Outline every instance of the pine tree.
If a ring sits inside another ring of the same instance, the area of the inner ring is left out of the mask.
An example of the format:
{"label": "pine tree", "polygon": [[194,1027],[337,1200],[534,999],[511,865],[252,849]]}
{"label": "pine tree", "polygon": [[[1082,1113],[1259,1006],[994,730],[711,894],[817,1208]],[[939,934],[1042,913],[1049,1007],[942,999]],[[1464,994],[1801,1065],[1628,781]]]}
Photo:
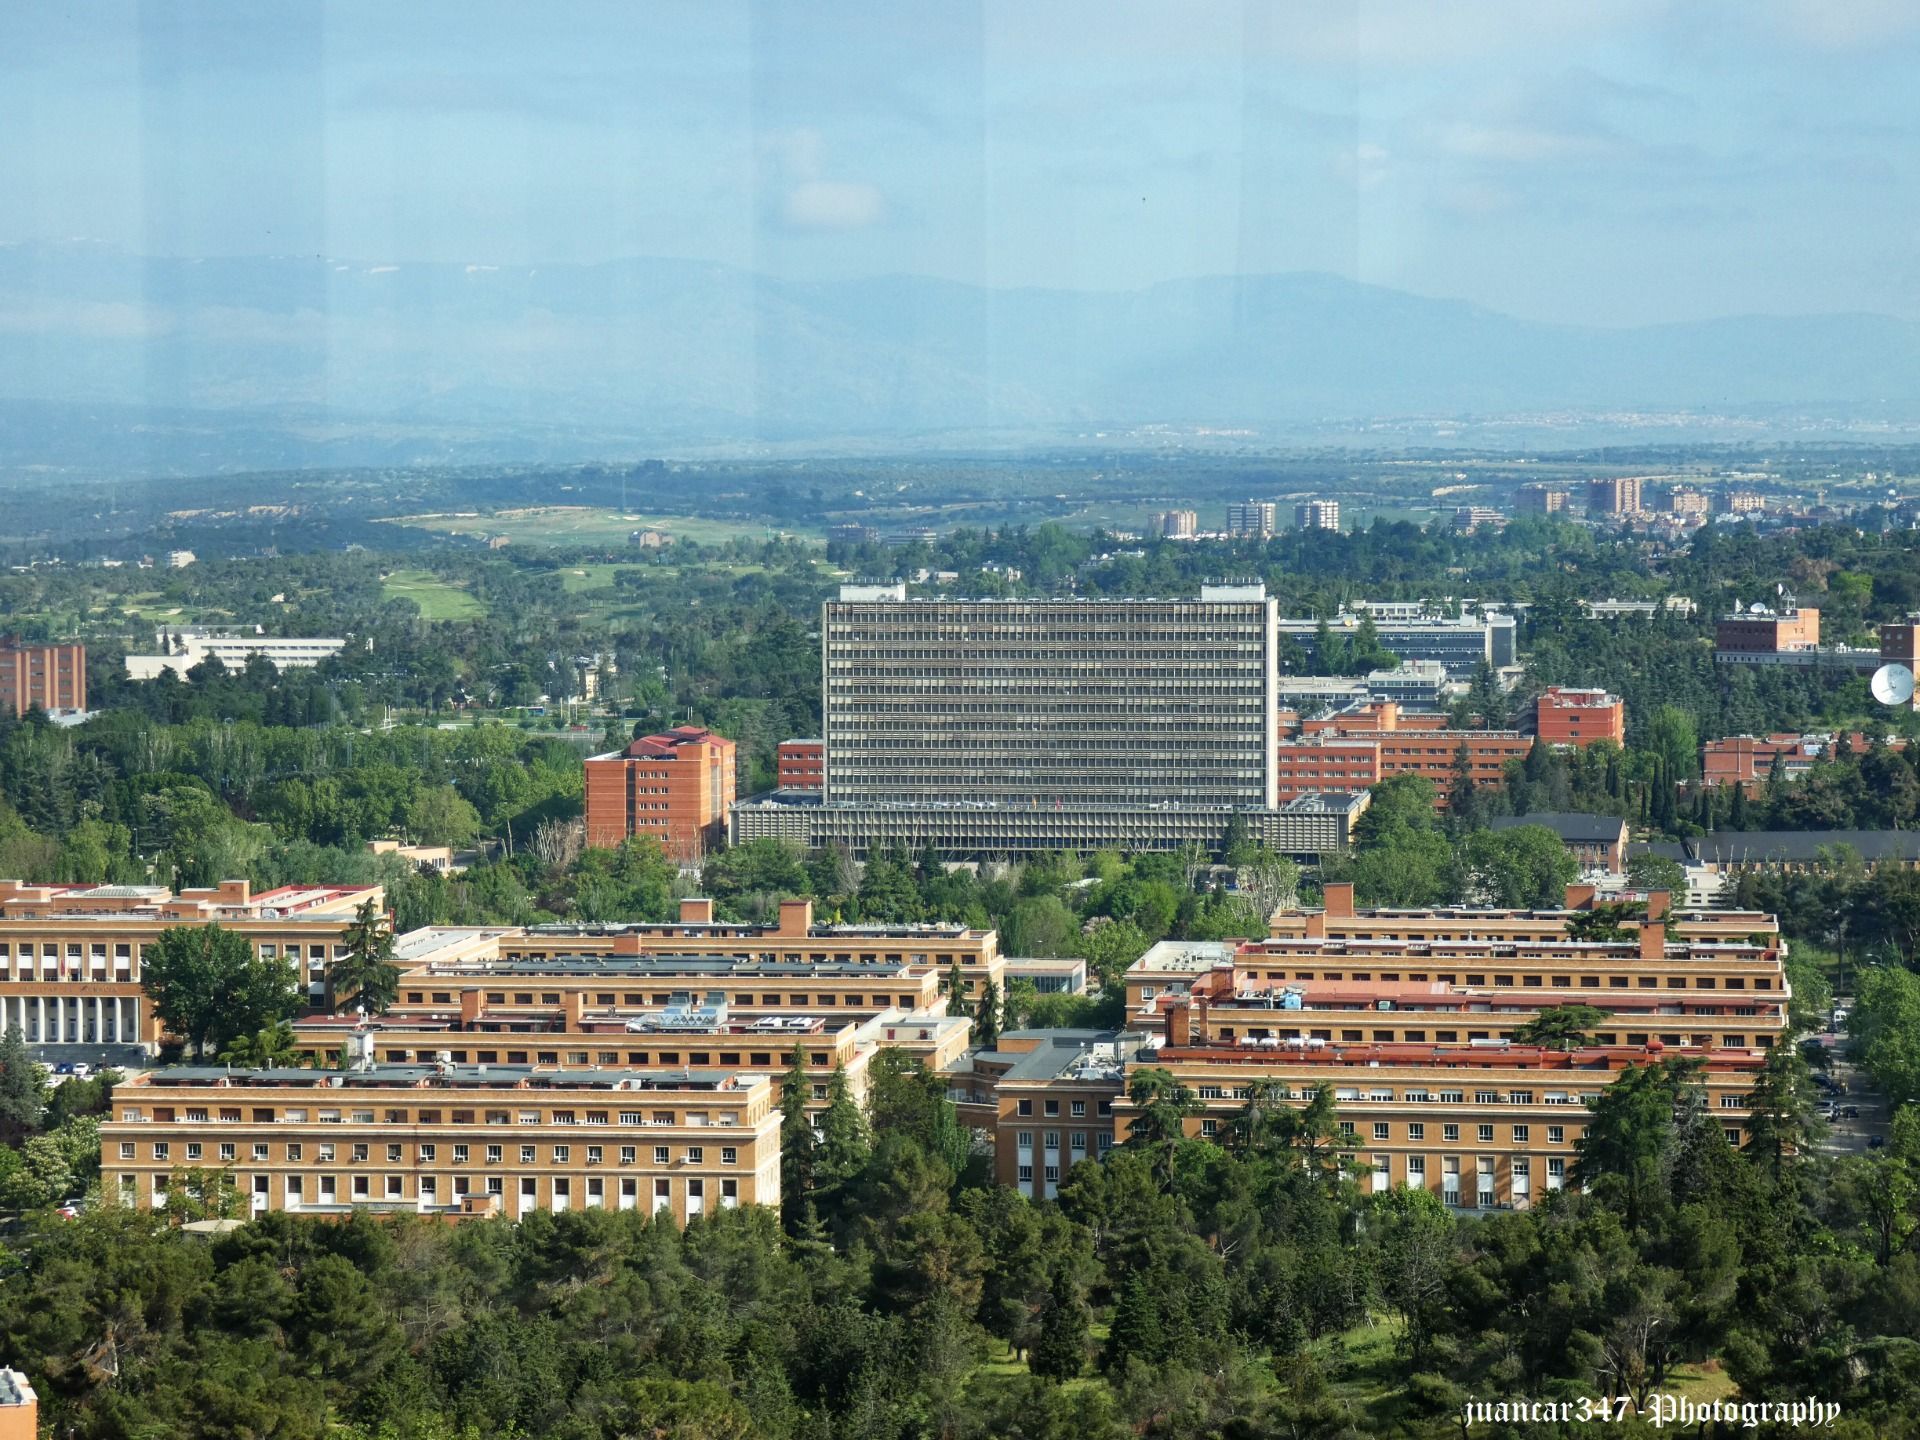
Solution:
{"label": "pine tree", "polygon": [[783,1225],[790,1235],[798,1233],[805,1219],[815,1185],[817,1164],[817,1142],[806,1107],[810,1092],[803,1048],[796,1042],[791,1065],[782,1083],[781,1166],[781,1197]]}
{"label": "pine tree", "polygon": [[947,978],[947,1015],[952,1016],[962,1016],[968,1014],[965,996],[965,985],[959,960],[955,958],[950,965]]}
{"label": "pine tree", "polygon": [[1733,791],[1728,820],[1728,828],[1737,831],[1744,831],[1748,825],[1747,804],[1744,784],[1736,781],[1733,786]]}
{"label": "pine tree", "polygon": [[[1169,1340],[1163,1320],[1163,1295],[1166,1287],[1145,1271],[1136,1271],[1127,1283],[1115,1308],[1103,1361],[1103,1367],[1113,1374],[1123,1374],[1129,1359],[1138,1358],[1148,1365],[1161,1363],[1169,1352]],[[1162,1269],[1156,1278],[1164,1283],[1170,1279]]]}
{"label": "pine tree", "polygon": [[30,1056],[22,1029],[17,1024],[9,1026],[0,1041],[0,1139],[16,1147],[26,1136],[38,1130],[45,1114],[48,1090],[45,1070]]}
{"label": "pine tree", "polygon": [[1083,1370],[1090,1341],[1090,1328],[1087,1308],[1067,1267],[1063,1264],[1055,1269],[1047,1300],[1040,1311],[1038,1333],[1028,1357],[1031,1374],[1059,1382],[1077,1378]]}
{"label": "pine tree", "polygon": [[325,977],[333,1006],[348,997],[372,1015],[382,1014],[397,1000],[400,970],[393,958],[393,934],[370,898],[357,909],[355,919],[344,934],[344,952],[328,966]]}
{"label": "pine tree", "polygon": [[816,1156],[816,1182],[823,1190],[845,1186],[866,1167],[871,1151],[871,1134],[866,1118],[852,1096],[844,1065],[836,1064],[827,1086],[827,1107],[822,1117]]}
{"label": "pine tree", "polygon": [[990,1050],[997,1047],[1001,1023],[999,991],[995,983],[989,978],[983,984],[973,1032],[975,1044],[980,1050]]}

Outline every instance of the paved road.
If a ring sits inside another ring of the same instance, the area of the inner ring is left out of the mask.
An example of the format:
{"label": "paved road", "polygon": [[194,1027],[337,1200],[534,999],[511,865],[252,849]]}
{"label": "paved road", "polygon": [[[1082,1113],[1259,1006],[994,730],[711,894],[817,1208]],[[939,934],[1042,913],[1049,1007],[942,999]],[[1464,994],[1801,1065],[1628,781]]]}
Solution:
{"label": "paved road", "polygon": [[1830,1135],[1819,1147],[1822,1153],[1835,1155],[1867,1153],[1869,1136],[1887,1136],[1890,1119],[1890,1107],[1885,1096],[1873,1088],[1871,1080],[1862,1070],[1836,1055],[1830,1074],[1833,1078],[1846,1084],[1849,1092],[1836,1100],[1841,1107],[1854,1106],[1860,1111],[1857,1119],[1836,1119],[1830,1123]]}

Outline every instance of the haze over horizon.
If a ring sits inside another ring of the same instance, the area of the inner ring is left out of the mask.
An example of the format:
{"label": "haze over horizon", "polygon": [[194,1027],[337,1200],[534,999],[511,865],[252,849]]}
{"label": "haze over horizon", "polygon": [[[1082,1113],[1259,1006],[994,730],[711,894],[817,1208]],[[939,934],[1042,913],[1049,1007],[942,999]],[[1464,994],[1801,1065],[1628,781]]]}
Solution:
{"label": "haze over horizon", "polygon": [[267,11],[222,0],[11,8],[0,27],[0,400],[29,407],[0,445],[0,465],[68,463],[73,404],[129,407],[103,426],[325,423],[383,439],[362,454],[429,453],[452,425],[472,447],[680,443],[1131,424],[1240,425],[1565,409],[1803,407],[1920,421],[1919,117],[1907,93],[1920,65],[1920,8],[1890,0],[1546,6],[1503,0],[1440,7],[1395,0],[1347,6],[972,3],[912,12],[840,0],[802,10],[760,3],[670,11],[589,2],[546,13],[505,5],[297,3]]}

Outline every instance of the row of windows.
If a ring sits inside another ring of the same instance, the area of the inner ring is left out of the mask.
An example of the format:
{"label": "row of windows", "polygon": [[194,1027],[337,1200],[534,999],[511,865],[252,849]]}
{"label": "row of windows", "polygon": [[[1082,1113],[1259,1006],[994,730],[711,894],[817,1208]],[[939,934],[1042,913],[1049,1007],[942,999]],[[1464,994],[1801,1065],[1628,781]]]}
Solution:
{"label": "row of windows", "polygon": [[[1068,1114],[1075,1119],[1087,1115],[1087,1102],[1083,1099],[1073,1099],[1068,1102],[1069,1107]],[[1058,1116],[1062,1113],[1061,1108],[1062,1102],[1057,1099],[1043,1099],[1041,1112],[1046,1116]],[[1034,1114],[1034,1101],[1029,1098],[1021,1098],[1016,1101],[1016,1113],[1025,1118]],[[1100,1099],[1097,1103],[1097,1114],[1104,1116],[1112,1114],[1112,1102],[1108,1099]]]}
{"label": "row of windows", "polygon": [[[1460,1044],[1462,1032],[1453,1029],[1433,1030],[1417,1029],[1398,1030],[1376,1029],[1371,1032],[1371,1043]],[[1336,1039],[1331,1029],[1266,1028],[1254,1027],[1244,1031],[1247,1042],[1272,1039],[1315,1039],[1333,1043]],[[1622,1032],[1595,1032],[1595,1042],[1601,1045],[1643,1046],[1656,1036],[1655,1032],[1624,1032],[1624,1042],[1620,1039]],[[1716,1042],[1710,1033],[1657,1032],[1661,1044],[1706,1046]],[[1350,1028],[1341,1030],[1337,1044],[1368,1044],[1368,1032]],[[1466,1042],[1507,1038],[1511,1031],[1470,1030],[1465,1032]],[[1726,1033],[1719,1037],[1718,1043],[1727,1048],[1746,1048],[1747,1036],[1742,1033]],[[1235,1027],[1224,1027],[1218,1032],[1223,1042],[1237,1039]],[[1771,1044],[1771,1037],[1758,1037],[1760,1049]]]}
{"label": "row of windows", "polygon": [[[381,1124],[426,1126],[450,1124],[605,1127],[617,1122],[620,1126],[680,1126],[694,1128],[739,1124],[736,1111],[673,1111],[537,1110],[421,1109],[410,1119],[407,1109],[389,1108],[384,1110],[292,1107],[277,1111],[271,1107],[248,1107],[243,1117],[255,1124],[340,1124],[365,1125]],[[136,1107],[123,1108],[119,1118],[124,1122],[239,1124],[243,1120],[242,1106],[222,1106],[216,1113],[203,1106],[154,1105],[149,1116]]]}
{"label": "row of windows", "polygon": [[[731,1003],[738,1006],[766,1008],[825,1007],[865,1008],[869,998],[865,993],[814,992],[758,993],[741,992],[734,995]],[[452,1005],[456,1003],[453,991],[441,992],[406,992],[405,1004]],[[886,1008],[896,1004],[911,1010],[917,1003],[917,997],[910,994],[893,995],[876,992],[870,999],[875,1008]],[[560,1006],[563,1002],[559,992],[542,993],[537,1003],[529,993],[516,993],[511,1003],[517,1006]],[[640,993],[626,993],[617,1003],[629,1007],[641,1007],[649,1004],[662,1006],[672,1003],[672,996],[663,993],[653,995],[650,1001]],[[588,1003],[612,1008],[616,1003],[614,993],[595,994]],[[501,992],[489,992],[486,1002],[495,1006],[508,1004]],[[427,1001],[421,998],[423,993],[432,996]]]}
{"label": "row of windows", "polygon": [[[1630,977],[1640,989],[1689,989],[1687,976],[1629,975],[1609,975],[1579,975],[1580,988],[1600,988],[1602,978],[1608,980],[1608,988],[1628,989]],[[1436,982],[1486,988],[1487,982],[1485,973],[1466,973],[1463,982],[1456,973],[1411,972],[1404,977],[1411,983]],[[1324,971],[1316,969],[1294,971],[1293,979],[1300,980],[1371,982],[1376,977],[1370,971],[1354,971],[1349,978],[1344,971]],[[1522,986],[1515,987],[1513,974],[1494,974],[1493,988],[1543,988],[1541,975],[1521,975]],[[1266,971],[1248,970],[1249,978],[1283,981],[1287,973],[1279,970]],[[1746,990],[1748,977],[1724,977],[1726,990],[1741,991]],[[1692,989],[1713,990],[1717,984],[1717,977],[1695,977]],[[1769,991],[1773,988],[1770,976],[1752,976],[1755,991]],[[1572,975],[1552,975],[1553,988],[1572,988]],[[1398,972],[1381,972],[1377,978],[1382,982],[1398,982],[1402,978]]]}
{"label": "row of windows", "polygon": [[[1087,1131],[1068,1132],[1070,1151],[1077,1156],[1087,1154],[1089,1147]],[[1043,1147],[1048,1152],[1058,1152],[1061,1142],[1061,1132],[1054,1130],[1042,1131]],[[1017,1131],[1016,1144],[1020,1150],[1029,1152],[1033,1149],[1034,1131]],[[1112,1147],[1113,1139],[1111,1133],[1102,1131],[1095,1134],[1094,1140],[1097,1150],[1103,1154]]]}
{"label": "row of windows", "polygon": [[[239,1160],[237,1142],[193,1142],[181,1143],[179,1159],[190,1163],[212,1159],[225,1163]],[[678,1162],[693,1165],[705,1164],[708,1146],[682,1146],[676,1158],[673,1146],[650,1146],[653,1166],[666,1166]],[[481,1146],[454,1144],[447,1146],[452,1164],[471,1164],[473,1150],[481,1150],[486,1164],[502,1164],[507,1147],[498,1143]],[[341,1147],[332,1141],[315,1143],[313,1163],[336,1163]],[[371,1143],[351,1143],[345,1147],[349,1163],[370,1163],[375,1146]],[[438,1164],[440,1144],[423,1142],[414,1147],[416,1164]],[[151,1144],[151,1159],[169,1163],[176,1159],[173,1142],[159,1141]],[[305,1142],[290,1142],[283,1147],[285,1163],[306,1163]],[[557,1144],[550,1147],[550,1159],[553,1164],[573,1164],[572,1145]],[[270,1145],[265,1142],[250,1143],[248,1160],[259,1163],[271,1162]],[[617,1146],[618,1165],[637,1165],[641,1146]],[[606,1146],[583,1145],[584,1163],[594,1165],[605,1163]],[[539,1164],[537,1145],[517,1145],[518,1165]],[[383,1146],[385,1163],[403,1163],[405,1146],[391,1142]],[[720,1165],[738,1164],[738,1147],[722,1146],[717,1147]],[[137,1160],[137,1142],[121,1141],[117,1150],[122,1161]]]}

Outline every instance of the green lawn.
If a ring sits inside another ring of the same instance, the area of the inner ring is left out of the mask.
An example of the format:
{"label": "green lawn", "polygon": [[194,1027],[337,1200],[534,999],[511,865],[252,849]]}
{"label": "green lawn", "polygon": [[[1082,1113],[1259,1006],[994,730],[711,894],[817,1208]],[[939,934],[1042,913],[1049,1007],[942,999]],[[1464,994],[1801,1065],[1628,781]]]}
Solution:
{"label": "green lawn", "polygon": [[[451,535],[474,536],[505,536],[511,545],[528,546],[559,544],[625,545],[631,531],[655,528],[674,538],[717,544],[736,538],[763,539],[769,532],[763,523],[682,516],[661,516],[588,506],[550,506],[509,510],[488,514],[426,514],[392,517],[385,522]],[[659,553],[634,548],[636,560]]]}
{"label": "green lawn", "polygon": [[484,605],[460,586],[421,570],[395,570],[382,581],[383,597],[389,600],[403,598],[413,600],[419,607],[422,618],[431,621],[447,621],[474,618],[486,613]]}

